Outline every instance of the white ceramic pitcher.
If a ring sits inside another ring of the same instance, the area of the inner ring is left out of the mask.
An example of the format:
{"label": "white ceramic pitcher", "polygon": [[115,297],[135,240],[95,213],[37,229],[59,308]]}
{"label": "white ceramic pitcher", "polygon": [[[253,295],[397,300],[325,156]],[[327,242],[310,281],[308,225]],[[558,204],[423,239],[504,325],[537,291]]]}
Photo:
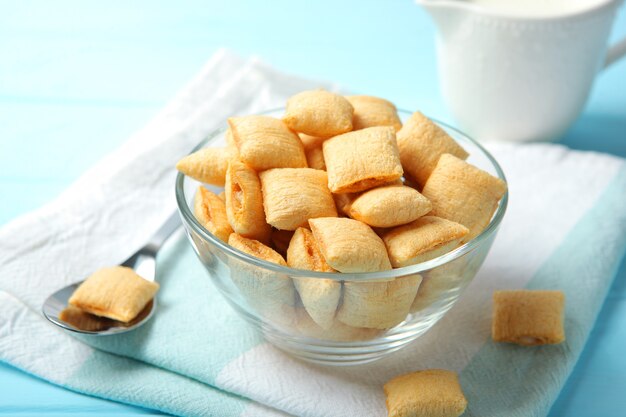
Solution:
{"label": "white ceramic pitcher", "polygon": [[598,0],[586,7],[559,14],[535,15],[504,12],[462,0],[416,0],[434,19],[438,29],[437,46],[439,73],[443,97],[460,128],[479,140],[525,141],[558,139],[579,115],[589,94],[594,78],[601,69],[626,54],[626,38],[607,51],[607,43],[613,21],[621,0]]}

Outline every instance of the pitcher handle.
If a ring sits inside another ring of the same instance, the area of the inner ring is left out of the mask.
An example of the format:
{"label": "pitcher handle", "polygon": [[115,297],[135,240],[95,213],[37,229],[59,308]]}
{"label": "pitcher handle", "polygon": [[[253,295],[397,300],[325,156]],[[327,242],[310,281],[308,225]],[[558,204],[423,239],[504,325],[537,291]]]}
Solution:
{"label": "pitcher handle", "polygon": [[617,43],[610,47],[607,53],[603,67],[606,68],[618,60],[626,55],[626,38],[624,38],[617,42]]}

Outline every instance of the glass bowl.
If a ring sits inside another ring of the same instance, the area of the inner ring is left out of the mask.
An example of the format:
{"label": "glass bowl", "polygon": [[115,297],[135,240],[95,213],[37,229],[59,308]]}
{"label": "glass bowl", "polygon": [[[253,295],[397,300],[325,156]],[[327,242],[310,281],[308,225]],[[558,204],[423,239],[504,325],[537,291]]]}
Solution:
{"label": "glass bowl", "polygon": [[[478,236],[454,250],[427,262],[391,270],[371,273],[326,273],[288,268],[250,256],[228,245],[213,235],[200,224],[193,215],[193,198],[200,183],[180,173],[176,180],[176,196],[178,206],[189,241],[217,288],[233,308],[272,344],[298,358],[315,363],[340,366],[371,362],[406,346],[428,330],[451,308],[480,268],[492,244],[506,210],[508,193],[504,195],[487,228]],[[336,319],[322,328],[314,321],[303,306],[293,282],[302,279],[323,280],[336,287],[340,284],[342,292],[341,305],[345,288],[361,289],[363,293],[363,308],[358,314],[372,315],[371,328],[349,326]],[[469,162],[505,181],[504,174],[496,161],[480,144],[453,128],[435,120],[434,121],[470,153]],[[207,137],[194,151],[207,146],[216,147],[225,146],[225,126]],[[270,116],[282,117],[283,108],[263,113]],[[398,111],[402,121],[406,120],[412,113],[405,111]],[[205,185],[211,192],[220,193],[222,188]],[[406,297],[411,298],[407,306]]]}

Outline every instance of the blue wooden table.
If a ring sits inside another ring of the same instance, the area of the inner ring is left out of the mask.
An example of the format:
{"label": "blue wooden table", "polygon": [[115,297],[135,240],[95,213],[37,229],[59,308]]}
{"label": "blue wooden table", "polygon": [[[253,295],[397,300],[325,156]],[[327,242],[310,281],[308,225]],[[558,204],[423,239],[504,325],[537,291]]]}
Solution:
{"label": "blue wooden table", "polygon": [[[148,121],[221,45],[244,55],[256,54],[279,69],[304,76],[338,82],[354,91],[386,97],[405,109],[419,109],[443,120],[451,120],[441,100],[437,81],[434,47],[434,27],[427,15],[410,1],[386,2],[373,0],[300,2],[283,0],[270,2],[204,0],[161,3],[150,1],[0,1],[0,225],[51,200],[84,171]],[[624,261],[578,365],[553,408],[550,416],[624,416],[626,399],[626,265]],[[0,415],[37,416],[41,415],[130,416],[160,413],[88,397],[58,388],[0,363]],[[600,74],[585,111],[561,142],[573,148],[607,152],[626,157],[626,60]],[[613,31],[613,38],[626,35],[626,13],[622,9]]]}

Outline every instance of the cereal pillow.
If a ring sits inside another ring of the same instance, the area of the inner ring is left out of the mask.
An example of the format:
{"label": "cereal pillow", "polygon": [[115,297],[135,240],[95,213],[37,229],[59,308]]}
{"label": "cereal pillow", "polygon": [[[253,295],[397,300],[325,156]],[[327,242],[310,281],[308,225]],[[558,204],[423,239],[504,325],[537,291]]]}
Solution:
{"label": "cereal pillow", "polygon": [[347,193],[361,191],[399,179],[403,173],[393,127],[373,127],[340,135],[327,140],[323,144],[323,152],[328,174],[328,186],[333,193]]}
{"label": "cereal pillow", "polygon": [[278,229],[287,230],[295,230],[299,227],[306,226],[309,219],[320,217],[335,217],[337,214],[333,198],[327,184],[327,176],[326,172],[309,168],[284,168],[280,169],[273,169],[265,171],[260,174],[265,215],[268,223]]}
{"label": "cereal pillow", "polygon": [[432,202],[432,215],[454,221],[463,225],[470,230],[464,241],[474,238],[486,228],[501,199],[507,190],[506,183],[500,179],[450,154],[443,154],[423,188],[422,194]]}
{"label": "cereal pillow", "polygon": [[353,124],[353,130],[358,130],[370,127],[379,126],[392,126],[397,131],[403,126],[398,116],[396,108],[394,104],[384,99],[376,97],[363,95],[356,95],[354,96],[346,96],[347,100],[351,103],[354,109]]}
{"label": "cereal pillow", "polygon": [[296,167],[306,167],[307,163],[302,143],[297,135],[286,126],[281,120],[266,116],[232,117],[228,119],[231,131],[239,153],[240,160],[259,172],[271,168]]}
{"label": "cereal pillow", "polygon": [[286,110],[283,120],[285,124],[295,131],[303,133],[308,135],[327,138],[347,132],[352,130],[352,121],[354,110],[351,104],[343,96],[323,90],[315,90],[313,91],[305,91],[291,97],[288,101],[286,106]]}
{"label": "cereal pillow", "polygon": [[461,159],[466,159],[469,154],[440,127],[420,112],[415,112],[397,133],[397,142],[403,167],[407,174],[418,183],[420,187],[423,187],[442,154],[447,153],[455,156]]}
{"label": "cereal pillow", "polygon": [[457,374],[451,371],[438,369],[430,369],[397,376],[384,385],[384,389],[389,417],[457,417],[463,414],[467,406],[467,401],[461,389]]}
{"label": "cereal pillow", "polygon": [[[333,324],[337,307],[341,294],[341,282],[329,279],[293,277],[293,281],[304,307],[311,317],[322,329],[329,329]],[[292,238],[287,253],[287,264],[292,268],[323,272],[335,272],[335,270],[327,264],[320,251],[316,241],[311,231],[304,228],[298,228]]]}
{"label": "cereal pillow", "polygon": [[135,318],[154,296],[159,288],[159,284],[145,279],[138,275],[131,268],[118,266],[98,270],[86,279],[76,290],[69,299],[69,304],[91,314],[104,317],[123,322],[128,322]]}

